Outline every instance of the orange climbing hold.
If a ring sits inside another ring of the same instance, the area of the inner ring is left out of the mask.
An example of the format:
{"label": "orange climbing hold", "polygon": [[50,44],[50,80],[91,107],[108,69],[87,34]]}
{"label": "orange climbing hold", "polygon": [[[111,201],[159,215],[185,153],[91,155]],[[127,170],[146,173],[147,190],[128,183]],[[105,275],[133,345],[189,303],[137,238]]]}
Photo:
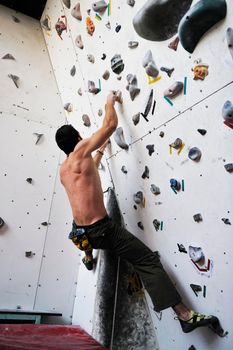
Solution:
{"label": "orange climbing hold", "polygon": [[90,17],[87,17],[86,20],[86,27],[88,34],[90,34],[92,36],[95,30],[95,27],[93,22]]}

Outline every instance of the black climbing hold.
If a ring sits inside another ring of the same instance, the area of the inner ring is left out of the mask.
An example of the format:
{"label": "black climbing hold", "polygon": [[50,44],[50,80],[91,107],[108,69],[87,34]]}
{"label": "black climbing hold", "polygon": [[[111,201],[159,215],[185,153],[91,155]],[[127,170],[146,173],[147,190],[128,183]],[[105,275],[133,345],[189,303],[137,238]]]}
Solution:
{"label": "black climbing hold", "polygon": [[25,253],[25,257],[32,257],[33,255],[32,251],[26,251]]}
{"label": "black climbing hold", "polygon": [[142,222],[141,221],[137,223],[138,227],[142,230],[144,230],[144,227]]}
{"label": "black climbing hold", "polygon": [[200,213],[193,215],[193,217],[195,222],[199,222],[203,221],[202,215]]}
{"label": "black climbing hold", "polygon": [[0,217],[0,228],[2,228],[3,227],[5,223],[3,219]]}
{"label": "black climbing hold", "polygon": [[145,119],[148,123],[148,121],[147,117],[151,109],[153,98],[153,89],[151,89],[150,93],[145,109],[144,113],[141,113],[141,114]]}
{"label": "black climbing hold", "polygon": [[47,222],[42,222],[41,225],[44,226],[48,226],[50,224]]}
{"label": "black climbing hold", "polygon": [[143,179],[148,178],[149,178],[149,170],[148,166],[145,166],[145,169],[142,175],[142,177]]}
{"label": "black climbing hold", "polygon": [[160,70],[165,72],[168,76],[168,77],[172,77],[171,76],[174,70],[174,68],[171,68],[161,67]]}
{"label": "black climbing hold", "polygon": [[187,251],[184,246],[183,244],[178,244],[177,242],[177,244],[179,251],[179,252],[186,253],[187,253]]}
{"label": "black climbing hold", "polygon": [[31,184],[32,184],[32,180],[33,182],[32,178],[27,178],[26,181]]}
{"label": "black climbing hold", "polygon": [[225,18],[227,10],[226,1],[224,0],[200,0],[193,6],[190,9],[184,16],[181,20],[178,28],[179,36],[182,45],[188,52],[192,53],[201,38],[211,27],[224,18]]}
{"label": "black climbing hold", "polygon": [[188,155],[189,158],[194,161],[198,162],[201,158],[202,154],[200,150],[201,149],[196,148],[198,147],[194,147],[190,149]]}
{"label": "black climbing hold", "polygon": [[190,284],[190,286],[197,297],[199,295],[197,293],[202,291],[202,287],[199,285],[194,284]]}
{"label": "black climbing hold", "polygon": [[8,74],[8,77],[11,78],[17,88],[19,88],[19,77],[15,75],[11,74]]}
{"label": "black climbing hold", "polygon": [[121,171],[125,174],[127,174],[128,171],[127,170],[125,166],[124,165],[121,167]]}
{"label": "black climbing hold", "polygon": [[168,0],[164,1],[158,0],[148,0],[142,8],[138,12],[135,16],[133,20],[133,24],[134,28],[139,35],[145,39],[153,41],[162,41],[166,40],[170,38],[177,33],[178,23],[179,25],[180,20],[190,7],[192,0],[184,0],[180,1],[174,0]]}
{"label": "black climbing hold", "polygon": [[159,135],[162,139],[163,138],[165,134],[164,133],[162,130]]}
{"label": "black climbing hold", "polygon": [[197,129],[197,130],[200,134],[204,136],[207,132],[205,129]]}
{"label": "black climbing hold", "polygon": [[140,119],[140,112],[136,114],[132,117],[133,124],[134,122],[134,125],[137,125],[139,123]]}
{"label": "black climbing hold", "polygon": [[151,184],[150,188],[151,192],[155,195],[159,195],[161,193],[159,187],[155,186],[157,185]]}
{"label": "black climbing hold", "polygon": [[181,185],[180,182],[175,179],[170,179],[170,187],[176,190],[177,191],[179,191],[181,189]]}
{"label": "black climbing hold", "polygon": [[43,134],[37,133],[33,133],[33,136],[34,134],[37,138],[36,142],[34,143],[37,144],[38,144],[41,139],[43,136]]}
{"label": "black climbing hold", "polygon": [[222,218],[222,222],[223,220],[224,224],[229,225],[231,225],[231,223],[229,219],[227,218]]}
{"label": "black climbing hold", "polygon": [[[133,197],[135,203],[138,204],[142,204],[144,200],[143,192],[141,191],[139,191],[135,193]],[[138,207],[134,208],[137,209],[137,208]]]}
{"label": "black climbing hold", "polygon": [[121,25],[117,25],[115,29],[116,32],[119,32],[121,28]]}
{"label": "black climbing hold", "polygon": [[4,55],[2,58],[2,59],[6,59],[15,60],[15,59],[12,55],[8,53],[9,54]]}
{"label": "black climbing hold", "polygon": [[15,23],[20,23],[20,20],[16,17],[12,15],[12,18]]}
{"label": "black climbing hold", "polygon": [[135,0],[127,0],[127,4],[132,7],[135,5]]}
{"label": "black climbing hold", "polygon": [[154,144],[150,145],[146,145],[146,147],[149,153],[149,157],[150,156],[154,153]]}
{"label": "black climbing hold", "polygon": [[118,54],[116,54],[112,57],[111,62],[111,67],[114,73],[119,74],[124,70],[124,64],[122,59],[120,55]]}
{"label": "black climbing hold", "polygon": [[154,227],[156,231],[158,231],[160,227],[160,223],[161,225],[160,221],[159,221],[156,219],[154,219],[153,222]]}
{"label": "black climbing hold", "polygon": [[196,350],[196,348],[192,345],[191,345],[188,350]]}
{"label": "black climbing hold", "polygon": [[76,73],[76,68],[74,64],[70,71],[71,76],[74,76]]}
{"label": "black climbing hold", "polygon": [[224,166],[227,172],[231,172],[229,173],[233,172],[233,163],[229,163],[225,165]]}

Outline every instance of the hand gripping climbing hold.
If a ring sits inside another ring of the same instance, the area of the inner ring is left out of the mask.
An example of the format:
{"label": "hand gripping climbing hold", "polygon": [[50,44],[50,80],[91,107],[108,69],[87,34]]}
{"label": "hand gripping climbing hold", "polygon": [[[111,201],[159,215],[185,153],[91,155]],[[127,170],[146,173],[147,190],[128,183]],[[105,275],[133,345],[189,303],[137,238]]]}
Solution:
{"label": "hand gripping climbing hold", "polygon": [[118,146],[122,148],[123,149],[127,150],[129,148],[128,143],[127,145],[124,139],[123,130],[123,128],[122,127],[118,127],[114,133],[114,139]]}
{"label": "hand gripping climbing hold", "polygon": [[140,89],[137,86],[137,79],[136,75],[130,74],[128,74],[126,78],[128,82],[128,86],[127,84],[126,88],[129,92],[131,100],[133,101],[138,94],[140,93]]}
{"label": "hand gripping climbing hold", "polygon": [[155,41],[163,41],[168,39],[172,37],[177,31],[178,25],[180,20],[183,16],[188,10],[193,0],[148,0],[142,8],[138,12],[135,16],[133,20],[133,24],[134,28],[138,35],[148,40]]}
{"label": "hand gripping climbing hold", "polygon": [[222,109],[222,113],[223,119],[230,123],[231,124],[233,124],[233,105],[231,101],[227,100],[224,104]]}
{"label": "hand gripping climbing hold", "polygon": [[231,55],[233,60],[233,28],[230,28],[230,26],[227,30],[226,34],[227,42],[228,47]]}
{"label": "hand gripping climbing hold", "polygon": [[175,97],[182,92],[183,88],[183,82],[178,81],[176,82],[167,89],[164,92],[164,96],[169,98],[173,98]]}
{"label": "hand gripping climbing hold", "polygon": [[198,162],[201,158],[202,154],[200,150],[201,149],[196,148],[198,147],[194,147],[190,149],[188,155],[189,158],[194,161]]}
{"label": "hand gripping climbing hold", "polygon": [[124,64],[122,59],[120,55],[118,54],[116,54],[112,57],[111,62],[111,67],[114,73],[119,74],[124,70]]}
{"label": "hand gripping climbing hold", "polygon": [[148,76],[156,78],[158,76],[159,72],[158,68],[156,66],[154,59],[153,59],[151,50],[148,50],[143,59],[142,64],[146,71],[146,72]]}
{"label": "hand gripping climbing hold", "polygon": [[80,3],[79,1],[73,9],[72,8],[71,14],[73,17],[80,21],[82,20],[82,16],[81,11]]}
{"label": "hand gripping climbing hold", "polygon": [[92,5],[92,7],[93,11],[103,13],[106,9],[108,6],[108,5],[104,0],[100,0],[102,1],[94,2]]}
{"label": "hand gripping climbing hold", "polygon": [[189,52],[192,53],[201,38],[211,27],[224,18],[225,18],[227,9],[226,2],[225,0],[200,0],[193,6],[190,9],[184,16],[181,20],[178,29],[180,41],[184,49]]}

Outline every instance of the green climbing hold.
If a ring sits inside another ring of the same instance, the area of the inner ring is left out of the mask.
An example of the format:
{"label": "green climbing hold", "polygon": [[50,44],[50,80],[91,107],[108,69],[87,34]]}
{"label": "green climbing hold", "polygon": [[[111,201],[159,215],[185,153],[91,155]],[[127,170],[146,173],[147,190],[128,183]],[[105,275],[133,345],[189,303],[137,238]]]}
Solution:
{"label": "green climbing hold", "polygon": [[226,0],[200,0],[187,12],[181,20],[179,26],[178,30],[180,41],[184,49],[189,52],[193,54],[194,49],[201,38],[211,27],[221,20],[226,16],[227,9]]}

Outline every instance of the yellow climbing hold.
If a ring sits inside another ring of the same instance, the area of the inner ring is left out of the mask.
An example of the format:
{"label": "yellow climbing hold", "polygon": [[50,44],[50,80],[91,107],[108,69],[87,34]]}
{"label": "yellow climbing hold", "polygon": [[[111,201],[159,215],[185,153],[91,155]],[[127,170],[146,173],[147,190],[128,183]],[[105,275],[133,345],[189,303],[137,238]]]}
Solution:
{"label": "yellow climbing hold", "polygon": [[159,77],[152,79],[154,78],[151,78],[148,74],[148,84],[152,84],[160,80],[161,78],[161,76],[157,76]]}

